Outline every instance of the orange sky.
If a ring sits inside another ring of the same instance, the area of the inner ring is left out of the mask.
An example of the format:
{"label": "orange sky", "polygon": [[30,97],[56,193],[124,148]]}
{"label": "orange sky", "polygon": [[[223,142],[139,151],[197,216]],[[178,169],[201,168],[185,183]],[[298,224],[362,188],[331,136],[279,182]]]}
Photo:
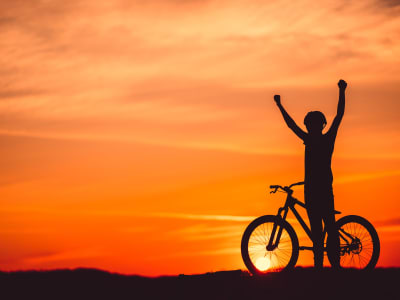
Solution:
{"label": "orange sky", "polygon": [[[285,106],[299,124],[309,110],[322,110],[330,123],[335,114],[338,94],[337,81],[342,78],[348,81],[346,113],[338,135],[333,162],[336,208],[346,214],[359,214],[370,220],[377,228],[382,244],[379,266],[400,266],[400,220],[398,194],[400,171],[399,106],[400,84],[400,1],[285,1],[172,0],[126,1],[0,1],[0,270],[94,267],[118,272],[151,275],[190,273],[245,268],[240,256],[240,238],[247,224],[256,216],[276,213],[283,196],[271,196],[266,192],[269,184],[288,184],[302,179],[304,145],[286,127],[272,99],[273,94],[280,93]],[[302,253],[297,264],[308,265],[313,261],[310,253]],[[302,188],[297,188],[297,196],[302,199]]]}

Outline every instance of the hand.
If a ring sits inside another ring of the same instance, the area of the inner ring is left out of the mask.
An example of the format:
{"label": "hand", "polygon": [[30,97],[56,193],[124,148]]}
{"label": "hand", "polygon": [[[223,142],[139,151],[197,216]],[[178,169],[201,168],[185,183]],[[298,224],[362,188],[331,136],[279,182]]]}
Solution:
{"label": "hand", "polygon": [[339,89],[341,90],[345,90],[347,86],[347,85],[346,81],[345,81],[341,79],[340,79],[338,83]]}
{"label": "hand", "polygon": [[274,95],[274,100],[278,106],[279,104],[280,106],[281,102],[280,95]]}

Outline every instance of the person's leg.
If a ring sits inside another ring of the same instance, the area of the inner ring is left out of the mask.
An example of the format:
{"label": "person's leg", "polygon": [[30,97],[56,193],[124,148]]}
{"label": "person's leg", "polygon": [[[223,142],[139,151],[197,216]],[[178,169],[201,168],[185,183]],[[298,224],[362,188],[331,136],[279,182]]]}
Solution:
{"label": "person's leg", "polygon": [[334,199],[332,187],[330,187],[327,194],[326,199],[326,203],[323,214],[323,219],[327,234],[328,234],[327,241],[327,249],[328,257],[330,261],[333,268],[340,268],[340,246],[339,235],[335,224],[334,203]]}
{"label": "person's leg", "polygon": [[311,229],[313,244],[314,262],[314,266],[317,268],[321,268],[322,270],[323,264],[323,238],[322,223],[322,219],[321,212],[317,209],[314,207],[308,207],[307,212],[309,218]]}
{"label": "person's leg", "polygon": [[324,220],[324,224],[325,224],[328,236],[327,241],[327,248],[328,256],[333,268],[340,268],[340,246],[339,235],[335,225],[335,218],[334,211],[330,210],[325,213],[323,218]]}

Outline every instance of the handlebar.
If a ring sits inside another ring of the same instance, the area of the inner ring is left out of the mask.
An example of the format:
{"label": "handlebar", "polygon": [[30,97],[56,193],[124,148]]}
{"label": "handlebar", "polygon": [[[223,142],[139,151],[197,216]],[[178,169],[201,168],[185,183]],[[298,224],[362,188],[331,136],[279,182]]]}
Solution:
{"label": "handlebar", "polygon": [[270,189],[274,190],[269,193],[276,193],[278,189],[280,189],[287,193],[288,193],[293,190],[290,189],[294,186],[300,185],[304,185],[304,182],[296,182],[298,183],[294,183],[288,186],[285,186],[283,187],[279,185],[270,185]]}
{"label": "handlebar", "polygon": [[291,184],[289,187],[290,188],[294,186],[300,185],[304,185],[304,184],[303,180],[302,182],[299,182]]}

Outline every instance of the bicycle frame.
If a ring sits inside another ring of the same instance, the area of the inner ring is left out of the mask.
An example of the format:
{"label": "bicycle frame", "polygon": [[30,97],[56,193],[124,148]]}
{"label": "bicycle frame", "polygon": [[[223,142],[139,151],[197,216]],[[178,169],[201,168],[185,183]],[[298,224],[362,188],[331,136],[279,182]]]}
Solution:
{"label": "bicycle frame", "polygon": [[[308,237],[313,243],[311,229],[307,225],[301,216],[296,209],[294,205],[298,205],[306,210],[306,205],[302,202],[292,196],[293,192],[290,188],[291,186],[304,184],[300,182],[291,185],[290,187],[285,187],[283,188],[279,186],[281,188],[287,193],[287,197],[284,206],[279,209],[276,217],[282,220],[286,220],[287,215],[290,209],[294,215]],[[338,232],[339,236],[346,244],[346,246],[341,246],[341,252],[348,252],[358,247],[358,243],[359,241],[349,234],[342,229],[339,229]],[[276,248],[279,243],[283,229],[280,226],[275,240],[275,236],[277,228],[277,223],[275,223],[271,233],[271,237],[267,246],[267,250],[272,251]],[[305,246],[299,246],[299,250],[313,250],[313,247]],[[327,233],[325,227],[323,233],[324,240]],[[271,186],[271,188],[275,188],[275,193],[278,188],[277,186]],[[324,251],[328,250],[324,245]],[[335,213],[341,213],[336,211],[335,211]]]}
{"label": "bicycle frame", "polygon": [[[291,189],[287,193],[287,197],[285,203],[285,205],[278,210],[277,217],[283,220],[286,220],[287,215],[290,209],[294,215],[307,235],[312,242],[311,229],[307,225],[301,216],[298,212],[295,207],[296,204],[306,209],[306,205],[302,202],[292,196],[293,192]],[[271,238],[268,245],[267,244],[267,249],[271,251],[278,245],[282,232],[282,227],[279,228],[276,240],[274,238],[276,231],[276,223],[272,230],[271,234]],[[312,247],[300,246],[300,250],[311,250],[314,248]],[[325,237],[325,230],[324,235]]]}
{"label": "bicycle frame", "polygon": [[[287,193],[287,197],[285,203],[285,205],[278,210],[277,217],[283,220],[286,220],[287,215],[290,209],[294,215],[304,231],[312,242],[311,228],[307,225],[295,207],[296,204],[305,209],[306,209],[306,205],[302,202],[292,196],[293,192],[291,189]],[[276,224],[275,224],[271,233],[271,238],[267,247],[268,250],[273,250],[279,243],[282,232],[282,226],[279,230],[275,242],[274,241],[274,237],[276,230]],[[354,240],[353,237],[341,229],[339,231],[339,236],[350,246]],[[300,246],[298,250],[313,250],[313,247],[305,246]],[[326,230],[324,227],[323,236],[325,240]],[[348,240],[348,238],[352,240],[350,243]],[[324,247],[324,251],[326,251],[326,247]],[[347,238],[344,236],[346,234]]]}

